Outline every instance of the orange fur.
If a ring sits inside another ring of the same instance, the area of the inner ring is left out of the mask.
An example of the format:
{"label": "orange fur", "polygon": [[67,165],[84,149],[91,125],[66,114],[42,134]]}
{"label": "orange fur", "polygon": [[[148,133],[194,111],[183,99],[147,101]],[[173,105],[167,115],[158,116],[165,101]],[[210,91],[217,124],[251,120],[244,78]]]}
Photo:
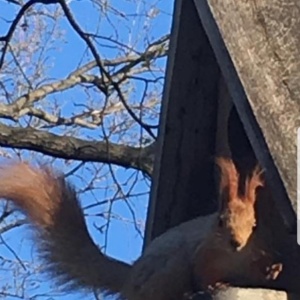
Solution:
{"label": "orange fur", "polygon": [[222,174],[220,188],[221,201],[222,205],[220,209],[220,219],[225,222],[224,226],[229,232],[232,243],[236,244],[238,249],[242,249],[246,244],[256,224],[255,208],[256,194],[257,187],[263,186],[263,182],[261,178],[262,171],[257,166],[250,178],[246,179],[244,195],[239,195],[239,175],[234,164],[231,160],[221,158],[217,158],[217,163],[221,170]]}
{"label": "orange fur", "polygon": [[[29,216],[39,234],[37,242],[41,254],[46,261],[48,268],[62,284],[68,284],[73,288],[99,289],[112,294],[119,294],[122,299],[137,300],[167,300],[180,299],[194,291],[195,280],[198,287],[205,289],[220,282],[227,282],[233,284],[265,284],[268,279],[264,271],[268,268],[277,272],[278,268],[271,268],[273,260],[263,251],[263,247],[254,246],[250,239],[256,222],[255,210],[256,190],[262,183],[259,171],[255,171],[250,178],[246,180],[244,196],[238,193],[239,175],[232,161],[221,158],[217,160],[222,172],[220,187],[221,205],[220,211],[209,216],[197,218],[171,229],[153,241],[142,255],[132,266],[104,255],[93,242],[89,235],[75,191],[62,175],[56,174],[51,168],[45,167],[34,168],[24,163],[11,163],[0,168],[0,197],[11,200]],[[269,277],[274,278],[273,273]]]}
{"label": "orange fur", "polygon": [[[12,201],[26,213],[34,224],[38,234],[38,243],[41,254],[48,264],[48,270],[56,276],[60,283],[64,284],[68,284],[68,287],[100,288],[104,291],[111,293],[118,293],[124,284],[124,277],[128,276],[131,266],[121,262],[106,258],[99,250],[90,237],[85,222],[84,217],[75,192],[71,185],[67,183],[62,175],[56,173],[48,167],[41,167],[35,168],[25,163],[10,163],[0,168],[0,198],[5,198]],[[107,270],[111,270],[111,276],[107,276]]]}
{"label": "orange fur", "polygon": [[256,215],[255,210],[256,194],[257,188],[263,186],[263,182],[261,177],[262,173],[257,166],[250,177],[246,178],[245,187],[245,191],[241,196],[239,193],[239,175],[233,162],[227,159],[218,158],[217,163],[221,170],[222,175],[221,177],[220,192],[222,205],[218,216],[219,220],[216,224],[210,235],[200,244],[196,251],[195,258],[195,276],[198,281],[200,289],[208,290],[212,286],[216,286],[220,283],[227,283],[240,286],[244,285],[249,286],[257,284],[262,286],[266,285],[268,281],[274,278],[270,273],[274,262],[273,256],[263,250],[268,246],[261,242],[257,242],[253,236],[256,225]]}

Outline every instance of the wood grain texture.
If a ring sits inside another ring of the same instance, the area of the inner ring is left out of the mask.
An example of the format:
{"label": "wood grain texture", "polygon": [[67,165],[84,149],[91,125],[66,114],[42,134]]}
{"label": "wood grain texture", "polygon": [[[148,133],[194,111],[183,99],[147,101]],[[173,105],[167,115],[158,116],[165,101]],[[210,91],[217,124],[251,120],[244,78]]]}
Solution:
{"label": "wood grain texture", "polygon": [[214,195],[215,190],[213,173],[214,167],[215,138],[216,130],[218,87],[220,73],[219,68],[207,37],[202,27],[193,2],[180,0],[176,2],[167,69],[166,81],[163,98],[156,158],[146,230],[145,246],[152,239],[161,234],[166,230],[182,222],[200,215],[205,215],[216,210],[217,205]]}
{"label": "wood grain texture", "polygon": [[296,211],[296,131],[300,124],[300,29],[300,1],[262,0],[258,1],[252,0],[247,1],[221,0],[208,0],[212,12],[245,90],[251,106],[263,133],[273,158],[276,164],[294,208]]}

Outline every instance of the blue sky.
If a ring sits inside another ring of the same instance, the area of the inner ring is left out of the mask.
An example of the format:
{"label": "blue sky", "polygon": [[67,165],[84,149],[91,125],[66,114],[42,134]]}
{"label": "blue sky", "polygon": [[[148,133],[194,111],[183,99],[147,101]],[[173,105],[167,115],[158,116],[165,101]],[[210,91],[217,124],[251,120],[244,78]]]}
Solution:
{"label": "blue sky", "polygon": [[[86,0],[68,2],[76,19],[84,30],[94,33],[97,28],[97,33],[104,36],[114,36],[117,30],[119,42],[132,45],[134,49],[142,51],[147,43],[153,41],[170,32],[171,16],[173,8],[173,1],[169,0],[145,1],[122,1],[118,0],[110,1],[109,5],[116,8],[124,14],[124,18],[116,17],[112,14],[109,20],[100,15],[91,2]],[[79,61],[87,61],[92,57],[87,53],[85,44],[78,37],[70,27],[63,17],[60,22],[60,27],[64,32],[64,42],[58,41],[59,49],[49,50],[49,60],[45,63],[49,64],[48,74],[53,80],[62,78],[75,69]],[[129,222],[123,221],[132,219],[132,215],[127,205],[121,201],[114,204],[113,208],[116,215],[122,216],[123,220],[115,220],[110,227],[107,253],[116,258],[131,262],[139,256],[142,244],[142,240]],[[21,251],[23,260],[36,261],[36,255],[30,239],[30,231],[23,227],[3,236],[6,242],[17,251]],[[0,5],[0,35],[5,34],[9,25],[8,21],[12,20],[19,7],[1,0]],[[49,97],[59,101],[61,97],[69,99],[63,108],[63,113],[71,115],[74,111],[73,99],[85,101],[84,94],[81,88],[76,88],[64,93]],[[146,216],[148,196],[144,195],[130,200],[136,211],[138,220],[144,221]],[[93,195],[86,192],[83,196],[83,206],[89,205],[90,197],[96,197],[100,199],[109,197],[113,192],[102,187],[112,179],[107,179],[99,183],[99,187]],[[155,6],[159,13],[152,23],[145,26],[145,19],[141,18],[134,21],[133,14],[141,8],[152,10]],[[89,229],[96,243],[102,245],[104,238],[95,227],[103,224],[104,220],[96,217],[88,218]],[[92,165],[86,164],[80,171],[80,176],[70,176],[70,180],[80,189],[82,184],[82,178],[89,179],[93,169]],[[99,53],[105,58],[112,58],[118,55],[118,49],[113,49],[107,45],[98,45]],[[80,131],[82,138],[101,139],[101,133],[96,130],[84,130]],[[135,189],[136,193],[148,191],[149,185],[140,174]],[[50,299],[93,299],[95,298],[77,293],[61,297],[55,296]],[[126,170],[119,168],[116,173],[119,180],[124,181],[134,173],[132,170]],[[52,281],[45,281],[45,277],[41,276],[41,288],[37,290],[42,293],[51,290]],[[136,90],[129,96],[138,100],[142,90],[142,86],[137,85]],[[0,273],[0,283],[8,279],[7,276],[13,276],[9,271],[4,272],[6,266]],[[5,247],[0,247],[1,256],[8,257],[12,255]],[[165,60],[160,60],[157,64],[164,69]],[[59,167],[63,165],[59,160],[55,162],[55,166]],[[89,210],[90,214],[100,214],[97,210]],[[142,31],[147,29],[147,40]],[[47,299],[40,294],[36,299]],[[48,159],[40,155],[36,156],[43,160]],[[36,286],[32,286],[33,291],[36,295]],[[150,7],[152,3],[156,3],[154,7]],[[30,26],[30,19],[27,20]],[[12,297],[7,299],[16,299]],[[50,9],[54,9],[53,5]]]}

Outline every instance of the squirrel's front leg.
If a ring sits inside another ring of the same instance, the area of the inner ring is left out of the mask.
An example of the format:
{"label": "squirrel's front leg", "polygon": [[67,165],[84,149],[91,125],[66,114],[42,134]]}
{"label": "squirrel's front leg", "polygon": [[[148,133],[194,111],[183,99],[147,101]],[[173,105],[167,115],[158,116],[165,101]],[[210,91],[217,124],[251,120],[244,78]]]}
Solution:
{"label": "squirrel's front leg", "polygon": [[223,287],[228,285],[227,279],[228,277],[228,271],[230,267],[227,261],[226,253],[220,249],[216,249],[210,248],[202,247],[197,250],[195,257],[195,261],[194,270],[196,285],[199,290],[204,291],[212,291],[219,287]]}

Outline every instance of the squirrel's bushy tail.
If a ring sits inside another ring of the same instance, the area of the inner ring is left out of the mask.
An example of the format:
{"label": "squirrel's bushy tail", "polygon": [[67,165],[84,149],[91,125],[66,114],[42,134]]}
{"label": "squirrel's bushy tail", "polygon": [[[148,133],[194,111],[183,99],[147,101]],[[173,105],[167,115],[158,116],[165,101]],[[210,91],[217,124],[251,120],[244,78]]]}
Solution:
{"label": "squirrel's bushy tail", "polygon": [[104,255],[93,242],[88,232],[82,211],[75,192],[71,185],[66,181],[64,177],[57,174],[49,168],[45,167],[34,168],[24,163],[11,163],[0,167],[0,198],[4,198],[12,201],[28,215],[38,232],[38,243],[40,252],[42,256],[46,261],[49,271],[62,283],[71,284],[72,287],[92,288],[97,289],[110,293],[119,293],[130,273],[131,266],[122,262],[113,259]]}

